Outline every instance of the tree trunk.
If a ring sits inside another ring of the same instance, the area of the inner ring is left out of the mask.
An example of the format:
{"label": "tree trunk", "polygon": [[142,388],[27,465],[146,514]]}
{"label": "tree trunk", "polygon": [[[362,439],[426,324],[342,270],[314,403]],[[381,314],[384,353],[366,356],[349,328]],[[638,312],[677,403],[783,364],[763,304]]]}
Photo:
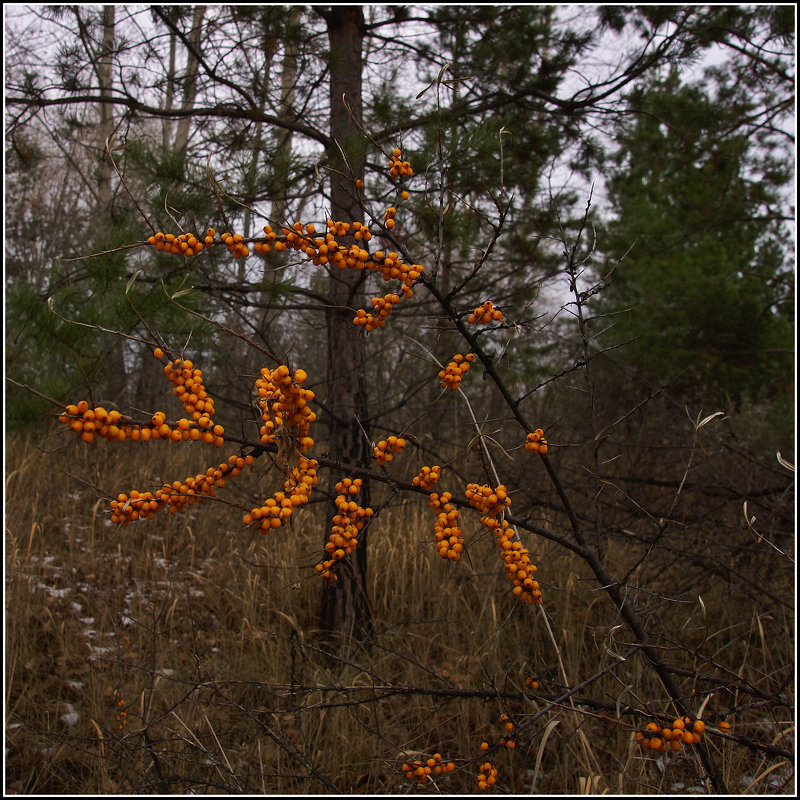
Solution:
{"label": "tree trunk", "polygon": [[[166,93],[164,107],[164,111],[171,111],[173,107],[173,103],[175,83],[176,60],[177,38],[175,31],[170,31],[169,38],[169,64],[166,79]],[[164,153],[169,152],[170,148],[172,129],[172,120],[165,116],[162,123],[162,149]]]}
{"label": "tree trunk", "polygon": [[[96,249],[104,249],[108,246],[107,235],[113,224],[111,209],[112,203],[112,166],[108,155],[105,150],[105,143],[114,131],[113,105],[109,103],[99,103],[99,120],[97,132],[98,144],[98,159],[96,172],[97,190],[97,203],[95,214],[97,236],[95,243]],[[112,65],[115,42],[115,5],[104,5],[102,13],[102,43],[99,51],[96,73],[100,98],[108,98],[112,96],[113,80]],[[106,398],[118,402],[127,394],[127,378],[124,356],[124,338],[116,337],[111,341],[105,360],[109,367],[105,393]]]}
{"label": "tree trunk", "polygon": [[[365,378],[365,346],[362,331],[352,324],[355,309],[364,305],[364,271],[329,269],[329,293],[326,317],[328,340],[328,407],[330,419],[329,454],[337,462],[367,466],[370,449]],[[362,44],[364,33],[363,7],[359,6],[337,6],[321,12],[326,21],[330,47],[330,134],[334,144],[328,155],[331,184],[331,213],[333,219],[351,222],[364,220],[358,200],[354,180],[363,177],[366,146],[359,126],[361,118]],[[366,590],[367,560],[367,534],[363,531],[356,551],[338,564],[338,581],[323,592],[320,626],[332,643],[347,647],[354,639],[363,640],[371,633],[371,615]],[[347,472],[333,469],[330,476],[329,493],[335,497],[334,486]],[[369,484],[365,480],[358,502],[365,507],[369,504]],[[328,511],[328,531],[336,511],[332,501]],[[340,243],[348,246],[352,242],[345,240]]]}
{"label": "tree trunk", "polygon": [[[188,111],[193,107],[199,68],[199,63],[192,50],[188,50],[186,70],[184,81],[181,110]],[[199,52],[201,43],[202,23],[206,6],[198,5],[193,9],[192,27],[189,33],[188,40],[195,52]],[[187,146],[191,120],[188,115],[181,118],[178,122],[174,147],[176,152],[183,152]]]}
{"label": "tree trunk", "polygon": [[[278,269],[283,260],[273,249],[265,258],[261,284],[263,288],[259,295],[262,308],[258,312],[261,316],[258,327],[258,337],[272,352],[279,353],[284,350],[286,336],[281,325],[273,325],[280,318],[277,310],[266,306],[275,303],[274,287],[282,273]],[[276,128],[273,152],[274,173],[272,183],[272,200],[270,216],[272,226],[279,231],[281,225],[288,224],[289,205],[287,197],[290,183],[290,170],[293,140],[292,130],[288,127]],[[280,97],[278,115],[281,120],[292,121],[296,120],[295,101],[295,89],[298,67],[298,52],[297,43],[291,32],[299,24],[301,17],[301,7],[291,6],[287,16],[287,28],[290,33],[285,38],[281,68]]]}
{"label": "tree trunk", "polygon": [[[100,144],[100,154],[97,171],[98,197],[98,216],[106,221],[110,218],[111,194],[111,164],[105,152],[105,141],[114,131],[113,105],[109,103],[99,103],[100,119],[98,129]],[[103,7],[103,31],[102,46],[97,71],[100,98],[110,98],[112,93],[112,59],[114,47],[115,25],[115,6],[107,5]]]}

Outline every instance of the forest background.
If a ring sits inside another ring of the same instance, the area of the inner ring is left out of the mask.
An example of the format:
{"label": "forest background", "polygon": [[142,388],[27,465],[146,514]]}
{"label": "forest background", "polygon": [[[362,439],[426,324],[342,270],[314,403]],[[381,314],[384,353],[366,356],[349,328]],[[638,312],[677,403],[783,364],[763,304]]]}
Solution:
{"label": "forest background", "polygon": [[[794,570],[794,167],[795,19],[793,6],[39,6],[5,9],[5,213],[7,789],[18,792],[466,792],[493,787],[525,792],[793,791]],[[230,453],[257,459],[212,500],[126,528],[113,524],[108,503],[133,487],[155,488],[211,463],[200,446],[79,441],[56,416],[78,399],[139,418],[175,408],[154,347],[200,366]],[[286,464],[260,440],[255,378],[278,362],[306,372],[318,418],[313,430],[321,480],[291,525],[263,536],[240,520],[282,485]],[[391,250],[425,270],[381,326],[367,333],[352,319],[387,289],[378,271],[340,271],[304,252],[330,219],[366,224],[369,254]],[[542,606],[515,599],[485,523],[461,497],[471,481],[508,489],[516,534],[540,566]],[[331,588],[313,570],[331,530],[339,480],[362,477],[359,503],[376,511]],[[438,559],[432,538],[436,515],[410,479],[434,463],[461,509],[462,559]],[[242,235],[247,258],[216,244],[186,259],[146,244],[158,232],[204,236],[208,227]],[[709,727],[703,742],[664,751],[666,723],[685,714]],[[436,377],[455,353],[478,357],[453,393]],[[269,224],[281,242],[298,221],[304,249],[262,249]],[[373,447],[393,435],[407,442],[391,464],[377,463]],[[487,300],[501,313],[484,326],[468,317]],[[523,446],[540,426],[550,452]],[[414,174],[389,172],[395,147]]]}

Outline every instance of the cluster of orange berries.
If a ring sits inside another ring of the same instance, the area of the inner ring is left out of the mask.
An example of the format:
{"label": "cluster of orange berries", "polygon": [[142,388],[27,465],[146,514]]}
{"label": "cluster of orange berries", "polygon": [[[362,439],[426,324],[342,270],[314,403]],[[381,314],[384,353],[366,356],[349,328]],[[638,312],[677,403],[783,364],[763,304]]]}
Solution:
{"label": "cluster of orange berries", "polygon": [[165,484],[154,493],[132,490],[129,495],[123,493],[111,502],[112,514],[111,521],[116,524],[126,525],[141,518],[152,519],[162,507],[167,506],[171,514],[181,510],[187,505],[202,501],[207,496],[215,497],[216,489],[226,486],[226,477],[237,477],[244,467],[253,464],[253,457],[249,455],[245,457],[233,455],[224,462],[184,481],[176,481],[171,484]]}
{"label": "cluster of orange berries", "polygon": [[[506,747],[509,749],[515,749],[516,744],[510,734],[512,734],[515,726],[509,715],[504,712],[499,718],[505,732],[509,737],[503,736],[499,739],[499,745]],[[490,744],[486,741],[482,741],[480,747],[483,752],[488,751]]]}
{"label": "cluster of orange berries", "polygon": [[353,324],[357,326],[363,326],[366,332],[370,332],[375,329],[384,325],[386,320],[391,314],[395,305],[399,303],[400,297],[395,293],[390,293],[382,297],[377,297],[370,299],[373,306],[373,312],[377,312],[377,315],[368,312],[364,309],[358,309],[356,316],[353,320]]}
{"label": "cluster of orange berries", "polygon": [[315,396],[313,391],[304,389],[302,385],[307,379],[307,373],[300,368],[292,374],[287,365],[280,365],[273,370],[262,368],[261,377],[256,380],[255,385],[258,391],[260,406],[264,423],[260,430],[262,444],[274,443],[279,430],[292,432],[301,454],[313,445],[313,439],[307,435],[310,425],[316,418],[316,414],[310,409],[308,404]]}
{"label": "cluster of orange berries", "polygon": [[231,234],[229,231],[221,235],[221,240],[226,246],[229,252],[236,258],[243,258],[249,256],[250,252],[248,247],[244,242],[241,234]]}
{"label": "cluster of orange berries", "polygon": [[392,178],[396,178],[401,176],[405,176],[409,177],[413,175],[413,170],[409,162],[401,160],[402,151],[398,148],[395,148],[389,160],[389,173]]}
{"label": "cluster of orange berries", "polygon": [[455,770],[456,766],[454,762],[442,762],[442,755],[436,752],[432,757],[424,761],[416,760],[412,763],[404,763],[401,769],[412,782],[424,784],[431,780],[431,774],[436,775],[448,774]]}
{"label": "cluster of orange berries", "polygon": [[316,571],[331,585],[338,579],[332,569],[335,563],[344,558],[356,549],[358,542],[357,535],[374,513],[372,508],[363,508],[352,498],[360,492],[363,480],[346,478],[334,485],[338,494],[334,502],[339,512],[334,516],[332,530],[324,549],[330,557],[315,566]]}
{"label": "cluster of orange berries", "polygon": [[488,485],[479,485],[475,483],[469,483],[465,490],[465,495],[471,506],[480,511],[485,515],[494,517],[502,513],[502,511],[510,506],[511,500],[507,493],[506,485],[501,484],[494,489]]}
{"label": "cluster of orange berries", "polygon": [[147,241],[149,245],[155,246],[157,250],[163,251],[180,256],[189,257],[200,253],[206,247],[213,246],[215,232],[213,228],[208,228],[206,235],[202,241],[191,233],[183,233],[176,237],[174,234],[166,234],[159,232],[149,237]]}
{"label": "cluster of orange berries", "polygon": [[346,236],[352,228],[354,238],[358,241],[369,241],[372,237],[368,227],[359,222],[346,223],[329,219],[326,224],[328,230],[324,238],[320,237],[312,238],[317,231],[313,224],[304,225],[300,222],[295,223],[292,228],[282,228],[286,241],[285,245],[280,241],[275,242],[275,249],[281,251],[289,247],[304,254],[311,260],[314,265],[335,264],[339,269],[354,268],[362,268],[369,259],[369,253],[355,244],[348,249],[338,243],[336,236]]}
{"label": "cluster of orange berries", "polygon": [[[206,416],[202,416],[198,421],[191,421],[185,417],[172,424],[166,422],[166,416],[164,412],[160,411],[154,414],[151,420],[153,427],[140,429],[140,437],[142,441],[146,441],[150,438],[155,439],[163,438],[173,442],[192,441],[202,441],[220,448],[224,443],[224,428],[220,425],[212,425],[211,420]],[[132,440],[136,440],[132,434]]]}
{"label": "cluster of orange berries", "polygon": [[476,357],[472,352],[465,355],[459,354],[455,354],[452,359],[442,371],[441,369],[438,374],[442,387],[456,390],[462,379],[464,374],[469,370],[472,363]]}
{"label": "cluster of orange berries", "polygon": [[[271,243],[274,242],[277,237],[271,226],[267,225],[262,228],[267,241],[263,242],[259,241],[254,242],[253,247],[255,252],[265,255],[271,251],[272,247]],[[278,244],[282,245],[281,249],[285,250],[285,246],[282,242],[280,243],[276,243],[276,250],[279,250]]]}
{"label": "cluster of orange berries", "polygon": [[367,269],[380,272],[381,276],[386,280],[398,279],[402,281],[402,286],[400,290],[407,299],[413,297],[412,286],[424,270],[422,265],[416,264],[408,265],[400,261],[398,253],[391,251],[385,254],[379,250],[373,253],[371,260],[367,261],[365,265]]}
{"label": "cluster of orange berries", "polygon": [[119,690],[115,690],[114,694],[116,701],[116,705],[118,712],[116,716],[116,720],[118,724],[118,729],[121,731],[127,723],[127,712],[123,708],[125,702],[122,698]]}
{"label": "cluster of orange berries", "polygon": [[387,229],[391,229],[395,226],[395,222],[394,218],[396,214],[397,210],[395,207],[391,206],[384,213],[384,223]]}
{"label": "cluster of orange berries", "polygon": [[381,440],[374,448],[374,453],[378,463],[381,466],[393,460],[395,454],[399,454],[405,446],[405,439],[392,435],[386,440]]}
{"label": "cluster of orange berries", "polygon": [[[407,265],[399,260],[398,254],[392,251],[386,254],[381,251],[377,251],[369,258],[362,260],[360,255],[357,260],[357,269],[365,268],[374,271],[379,271],[385,280],[398,279],[402,282],[398,290],[408,299],[413,296],[413,284],[420,276],[423,271],[423,265]],[[396,292],[387,294],[382,298],[372,298],[373,310],[379,312],[377,317],[363,309],[359,309],[353,321],[355,325],[364,326],[367,332],[384,325],[386,319],[392,312],[394,307],[399,301],[399,294]]]}
{"label": "cluster of orange berries", "polygon": [[[420,276],[423,270],[421,265],[406,265],[401,261],[398,253],[377,251],[372,253],[355,243],[347,249],[338,243],[337,238],[351,234],[357,242],[368,242],[373,237],[367,226],[359,222],[347,223],[330,219],[326,222],[328,230],[324,238],[312,238],[316,231],[313,224],[304,225],[298,221],[292,228],[283,228],[286,243],[279,240],[274,242],[274,249],[284,251],[288,247],[301,252],[315,265],[332,264],[341,270],[350,269],[378,271],[386,281],[396,279],[402,281],[398,291],[372,300],[377,317],[361,308],[354,320],[354,324],[363,326],[369,331],[382,326],[398,301],[400,292],[407,298],[412,297],[412,285]],[[269,226],[264,227],[267,239],[274,240],[276,236]],[[268,252],[270,246],[264,243],[258,252]]]}
{"label": "cluster of orange berries", "polygon": [[534,432],[528,433],[526,438],[525,449],[532,452],[538,452],[545,455],[548,451],[547,441],[544,437],[544,433],[541,428],[537,428]]}
{"label": "cluster of orange berries", "polygon": [[514,586],[513,591],[514,596],[530,604],[540,604],[544,601],[539,583],[533,576],[538,570],[537,566],[530,561],[530,553],[516,537],[509,523],[504,519],[500,521],[492,517],[485,516],[480,519],[484,525],[495,533],[501,560],[504,564],[507,576]]}
{"label": "cluster of orange berries", "polygon": [[699,744],[705,731],[705,723],[701,720],[692,721],[690,717],[676,718],[670,727],[660,727],[655,721],[648,724],[644,732],[638,731],[635,735],[635,740],[644,748],[655,752],[680,751],[684,745]]}
{"label": "cluster of orange berries", "polygon": [[493,308],[493,302],[488,300],[481,305],[475,308],[468,318],[469,323],[474,324],[486,324],[495,321],[501,322],[503,319],[502,311],[498,308]]}
{"label": "cluster of orange berries", "polygon": [[429,504],[437,513],[437,520],[434,526],[436,549],[441,558],[452,561],[459,561],[464,545],[463,534],[458,524],[459,516],[459,510],[449,502],[453,498],[449,492],[445,492],[440,495],[436,493],[429,494]]}
{"label": "cluster of orange berries", "polygon": [[526,687],[534,691],[538,690],[540,685],[538,681],[531,677],[527,677],[525,683]]}
{"label": "cluster of orange berries", "polygon": [[262,506],[254,508],[243,517],[243,525],[249,525],[260,520],[260,528],[262,535],[286,524],[296,508],[306,504],[310,494],[317,481],[318,461],[300,456],[299,464],[291,470],[285,482],[283,491],[279,491],[265,501]]}
{"label": "cluster of orange berries", "polygon": [[[127,438],[132,438],[134,431],[138,432],[134,426],[127,424],[131,420],[115,410],[109,411],[102,407],[90,408],[88,401],[83,400],[76,404],[70,404],[65,407],[64,413],[58,417],[59,422],[68,425],[73,432],[80,434],[84,442],[90,442],[99,436],[113,441],[123,441]],[[148,429],[148,439],[150,434]]]}
{"label": "cluster of orange berries", "polygon": [[491,763],[487,761],[480,766],[477,778],[479,790],[486,791],[491,786],[495,784],[497,779],[497,770]]}
{"label": "cluster of orange berries", "polygon": [[441,467],[435,464],[433,467],[423,466],[419,474],[413,478],[412,483],[425,491],[429,491],[439,480],[441,476]]}
{"label": "cluster of orange berries", "polygon": [[[123,441],[127,439],[136,442],[163,439],[175,442],[193,440],[197,441],[201,440],[219,447],[224,444],[224,429],[218,425],[212,427],[209,419],[205,417],[203,422],[196,422],[184,418],[171,425],[166,422],[165,412],[157,412],[151,419],[151,425],[136,423],[116,410],[108,411],[102,407],[90,408],[87,401],[83,400],[76,404],[70,404],[65,407],[65,413],[59,416],[59,421],[66,424],[86,442],[92,442],[98,437],[114,441]],[[204,429],[203,424],[209,426]]]}
{"label": "cluster of orange berries", "polygon": [[[195,367],[192,361],[178,358],[164,366],[164,372],[174,387],[173,394],[180,400],[185,410],[201,428],[208,428],[211,424],[211,419],[214,413],[214,400],[208,396],[203,382],[201,369]],[[154,350],[154,357],[160,360],[164,354],[160,347]]]}
{"label": "cluster of orange berries", "polygon": [[471,506],[482,512],[481,523],[495,534],[501,558],[505,566],[507,576],[514,585],[513,592],[514,596],[530,604],[542,604],[542,595],[539,583],[533,578],[538,569],[530,560],[530,553],[516,537],[511,526],[507,520],[500,518],[504,510],[510,507],[511,501],[505,486],[501,484],[494,489],[488,485],[480,485],[472,483],[467,485],[465,495]]}
{"label": "cluster of orange berries", "polygon": [[515,743],[511,735],[513,732],[515,726],[508,714],[505,713],[500,716],[500,722],[503,724],[504,730],[508,735],[508,737],[504,736],[499,739],[499,744],[508,748],[509,749],[515,749]]}

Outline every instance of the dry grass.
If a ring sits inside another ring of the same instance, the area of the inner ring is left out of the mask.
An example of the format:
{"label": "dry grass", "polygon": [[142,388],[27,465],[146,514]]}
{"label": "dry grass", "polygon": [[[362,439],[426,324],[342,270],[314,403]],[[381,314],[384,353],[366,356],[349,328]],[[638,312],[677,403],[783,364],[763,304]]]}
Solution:
{"label": "dry grass", "polygon": [[[504,792],[571,793],[667,793],[700,789],[702,773],[696,753],[687,750],[665,759],[642,754],[631,736],[647,720],[627,707],[669,715],[671,706],[638,655],[618,664],[632,643],[581,562],[533,540],[545,596],[544,610],[515,604],[489,539],[465,512],[469,557],[454,568],[434,555],[431,511],[414,499],[386,507],[368,532],[375,639],[343,660],[319,648],[315,627],[321,588],[313,569],[323,542],[322,506],[303,508],[293,529],[266,538],[241,528],[239,510],[217,501],[118,530],[110,524],[107,499],[126,489],[186,476],[207,465],[208,449],[98,444],[87,447],[71,442],[48,453],[19,438],[7,442],[6,517],[7,584],[6,699],[8,793],[472,793],[479,765],[489,757],[499,770],[498,788]],[[662,603],[654,598],[650,612],[663,636],[678,634],[694,670],[711,673],[709,654],[757,684],[791,668],[792,652],[783,617],[712,581],[703,595],[706,610],[676,604],[671,631],[654,618]],[[706,738],[732,792],[792,792],[791,760],[755,751],[711,731]],[[734,733],[789,749],[792,718],[750,699],[734,719]],[[458,770],[426,787],[411,786],[399,770],[403,762],[438,752]],[[246,508],[251,493],[275,491],[277,476],[250,473],[222,496]],[[496,748],[504,711],[517,721],[516,749]],[[628,546],[612,540],[609,561],[629,559]],[[550,702],[595,675],[567,701]],[[524,692],[529,675],[542,683],[537,693]],[[488,755],[479,750],[483,739],[493,744]],[[117,718],[121,708],[128,714],[122,730]],[[689,674],[682,684],[701,687]],[[711,693],[708,712],[719,700]],[[47,448],[67,440],[48,439]]]}

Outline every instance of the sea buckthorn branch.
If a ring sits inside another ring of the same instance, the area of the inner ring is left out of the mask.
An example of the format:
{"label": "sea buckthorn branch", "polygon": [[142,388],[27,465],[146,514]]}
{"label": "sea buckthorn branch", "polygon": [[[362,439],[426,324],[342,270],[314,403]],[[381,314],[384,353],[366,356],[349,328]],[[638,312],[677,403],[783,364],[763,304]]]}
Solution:
{"label": "sea buckthorn branch", "polygon": [[534,431],[527,434],[525,445],[525,450],[532,452],[537,452],[542,454],[546,454],[548,450],[547,445],[547,441],[544,437],[544,431],[540,428],[538,428]]}
{"label": "sea buckthorn branch", "polygon": [[[288,523],[295,509],[307,503],[311,492],[317,481],[317,461],[300,456],[298,465],[290,470],[283,487],[283,491],[278,491],[260,506],[252,508],[250,512],[243,516],[243,524],[248,526],[255,522],[260,522],[260,532],[265,534]],[[253,457],[246,456],[252,461]]]}
{"label": "sea buckthorn branch", "polygon": [[419,474],[411,480],[414,486],[418,486],[425,491],[430,491],[436,484],[441,477],[441,466],[435,465],[431,467],[422,466]]}
{"label": "sea buckthorn branch", "polygon": [[358,545],[358,534],[375,514],[371,507],[361,507],[353,498],[361,491],[362,479],[344,478],[335,485],[335,490],[339,492],[334,502],[339,513],[333,516],[331,533],[325,549],[329,557],[316,565],[316,570],[329,586],[334,584],[338,577],[333,569],[336,564],[355,550]]}
{"label": "sea buckthorn branch", "polygon": [[662,753],[670,750],[674,752],[680,751],[683,747],[700,744],[703,735],[706,729],[705,721],[699,719],[693,721],[689,716],[677,718],[668,726],[662,728],[655,722],[648,723],[644,731],[637,731],[634,737],[635,741],[643,748]]}
{"label": "sea buckthorn branch", "polygon": [[[283,492],[279,492],[244,517],[244,525],[260,519],[262,532],[285,524],[296,508],[306,503],[311,490],[316,483],[316,462],[301,455],[314,443],[307,433],[316,416],[307,404],[315,395],[301,386],[308,377],[302,369],[292,373],[285,364],[273,370],[264,368],[256,381],[264,423],[261,430],[261,445],[275,446],[280,462],[288,462],[293,455],[299,464],[288,471]],[[58,421],[66,424],[86,442],[92,442],[97,436],[115,441],[133,440],[146,442],[163,438],[174,442],[202,440],[220,447],[224,442],[224,428],[211,422],[215,404],[205,390],[200,369],[187,359],[176,358],[165,365],[164,372],[173,385],[173,394],[180,400],[191,419],[183,418],[170,426],[163,411],[156,412],[148,423],[139,423],[115,410],[109,411],[101,407],[91,408],[86,400],[67,406]],[[112,521],[124,525],[142,518],[152,519],[166,505],[172,514],[215,493],[226,484],[225,474],[236,477],[245,466],[253,463],[253,454],[243,457],[234,455],[217,467],[209,467],[206,473],[164,485],[154,493],[134,490],[111,501]],[[157,346],[153,355],[160,360],[165,356],[163,350]]]}
{"label": "sea buckthorn branch", "polygon": [[[352,476],[388,485],[400,491],[416,493],[428,498],[430,493],[414,483],[383,472],[353,464],[345,463],[320,456],[315,457],[319,467],[345,472]],[[569,538],[535,524],[531,520],[505,514],[510,524],[548,540],[582,556],[584,551]],[[277,446],[273,444],[266,445],[254,440],[226,433],[225,438],[226,442],[236,443],[249,450],[256,459],[264,452],[277,452]],[[469,502],[453,496],[449,499],[449,503],[460,508],[471,508]]]}
{"label": "sea buckthorn branch", "polygon": [[[520,401],[513,398],[507,386],[495,368],[494,361],[481,346],[476,337],[466,325],[448,298],[442,295],[435,283],[423,272],[419,280],[428,289],[443,309],[454,325],[467,342],[500,392],[510,411],[523,428],[528,431],[535,430],[522,414],[519,408]],[[567,515],[577,544],[582,548],[586,547],[581,525],[557,475],[546,453],[539,453],[540,458],[557,493]]]}
{"label": "sea buckthorn branch", "polygon": [[308,434],[309,426],[316,420],[316,415],[308,404],[315,396],[313,391],[304,389],[303,385],[307,379],[307,373],[301,368],[292,373],[287,365],[280,365],[273,370],[264,367],[255,383],[259,398],[258,404],[262,411],[262,419],[264,423],[260,430],[262,444],[278,443],[280,438],[288,434],[296,450],[301,454],[314,445],[313,439]]}
{"label": "sea buckthorn branch", "polygon": [[482,513],[481,522],[487,529],[495,534],[502,561],[509,579],[514,584],[513,595],[530,604],[542,604],[542,595],[539,583],[533,578],[537,570],[536,565],[531,563],[528,550],[523,547],[519,536],[505,517],[505,513],[512,503],[504,485],[499,485],[495,488],[486,485],[468,484],[465,494],[471,505]]}
{"label": "sea buckthorn branch", "polygon": [[464,354],[456,353],[448,364],[438,374],[442,388],[448,388],[452,390],[458,389],[461,381],[475,359],[475,355],[471,353]]}
{"label": "sea buckthorn branch", "polygon": [[122,731],[127,723],[127,711],[124,710],[125,702],[119,689],[115,689],[112,696],[113,696],[114,703],[117,710],[116,719],[118,730]]}
{"label": "sea buckthorn branch", "polygon": [[253,456],[242,457],[233,455],[216,467],[209,467],[206,472],[171,484],[166,483],[154,493],[131,490],[130,495],[122,493],[110,503],[112,511],[111,522],[125,526],[139,519],[153,519],[160,508],[167,507],[170,513],[181,511],[187,506],[201,501],[207,497],[215,497],[217,488],[226,486],[226,477],[235,477],[240,474],[244,467],[253,463]]}
{"label": "sea buckthorn branch", "polygon": [[410,763],[408,762],[403,763],[401,770],[409,780],[416,783],[423,784],[433,780],[432,775],[438,776],[448,774],[456,770],[456,765],[453,761],[443,763],[441,754],[435,753],[433,756],[424,760],[416,760]]}
{"label": "sea buckthorn branch", "polygon": [[373,450],[376,460],[379,466],[383,466],[393,460],[395,454],[399,454],[405,448],[405,439],[392,435],[385,440],[380,440]]}
{"label": "sea buckthorn branch", "polygon": [[491,300],[486,300],[479,306],[475,308],[468,318],[468,322],[472,324],[489,324],[494,321],[503,322],[503,312],[498,308],[494,308]]}
{"label": "sea buckthorn branch", "polygon": [[481,764],[477,777],[478,789],[485,792],[489,787],[494,785],[497,780],[498,770],[493,766],[491,762],[488,761]]}
{"label": "sea buckthorn branch", "polygon": [[[547,454],[539,452],[539,456],[553,486],[561,501],[570,523],[575,546],[570,548],[580,555],[592,570],[596,578],[607,593],[626,623],[641,645],[648,658],[682,715],[691,716],[680,688],[650,637],[627,597],[620,591],[618,582],[614,581],[598,552],[588,546],[581,526],[570,501]],[[445,296],[438,289],[434,276],[422,273],[419,280],[431,293],[456,328],[478,357],[512,413],[525,431],[535,431],[522,414],[519,407],[520,400],[513,397],[494,366],[493,359],[484,351],[451,302],[452,292]],[[714,760],[705,748],[701,748],[701,758],[717,792],[725,792],[724,780]]]}
{"label": "sea buckthorn branch", "polygon": [[[465,495],[472,506],[483,512],[481,522],[496,535],[497,542],[507,575],[514,585],[513,594],[524,602],[542,604],[542,595],[539,583],[532,577],[538,568],[530,562],[528,550],[523,547],[519,534],[503,516],[511,501],[504,486],[500,484],[497,470],[469,400],[465,393],[461,392],[479,439],[482,457],[488,462],[487,471],[491,471],[498,485],[496,491],[486,486],[486,491],[481,493],[477,484],[468,484]],[[438,516],[434,534],[440,556],[454,560],[459,560],[464,541],[457,523],[458,512],[448,503],[447,509],[438,508],[431,495],[432,500],[429,504],[438,509]],[[456,390],[461,379],[475,357],[471,352],[465,357],[457,354],[447,368],[439,373],[443,385]]]}
{"label": "sea buckthorn branch", "polygon": [[437,520],[434,527],[434,539],[439,556],[450,561],[459,561],[464,545],[464,539],[462,531],[458,523],[459,519],[459,511],[451,502],[453,498],[449,492],[445,492],[440,495],[436,493],[429,494],[429,505],[437,513]]}

